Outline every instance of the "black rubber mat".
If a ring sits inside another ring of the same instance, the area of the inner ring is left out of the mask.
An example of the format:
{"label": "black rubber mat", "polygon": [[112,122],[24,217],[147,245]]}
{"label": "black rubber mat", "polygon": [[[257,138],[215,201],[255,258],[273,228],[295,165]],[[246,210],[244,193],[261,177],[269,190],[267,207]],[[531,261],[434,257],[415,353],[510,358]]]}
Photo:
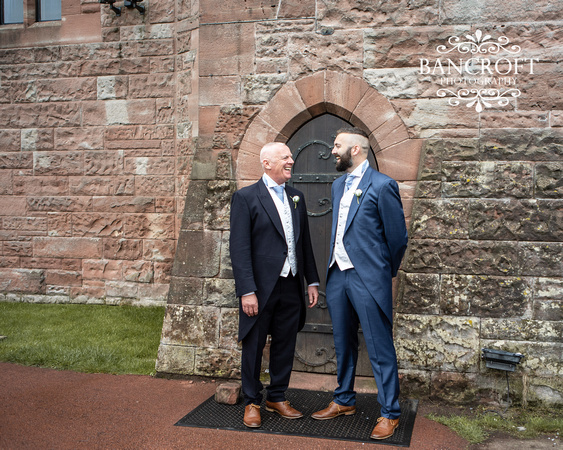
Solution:
{"label": "black rubber mat", "polygon": [[384,440],[373,440],[369,437],[379,415],[380,407],[376,400],[377,394],[357,394],[357,414],[350,416],[342,416],[329,420],[317,420],[310,418],[311,414],[319,410],[326,408],[332,399],[332,392],[325,392],[294,389],[289,389],[286,393],[286,398],[293,406],[304,414],[304,418],[291,420],[282,418],[278,413],[267,412],[264,407],[265,401],[261,406],[262,427],[258,428],[248,428],[243,424],[244,406],[242,402],[236,405],[228,405],[216,403],[213,395],[177,422],[176,426],[198,427],[261,433],[268,433],[284,435],[290,435],[384,444],[405,447],[409,447],[418,405],[418,400],[408,399],[400,401],[402,413],[399,425],[392,437]]}

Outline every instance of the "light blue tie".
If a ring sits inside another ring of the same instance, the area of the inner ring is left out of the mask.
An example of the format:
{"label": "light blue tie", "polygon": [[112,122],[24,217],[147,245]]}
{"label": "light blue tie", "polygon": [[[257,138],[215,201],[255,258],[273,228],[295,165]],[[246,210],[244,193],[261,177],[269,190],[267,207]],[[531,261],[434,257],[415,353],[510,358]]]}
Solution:
{"label": "light blue tie", "polygon": [[346,179],[345,182],[345,193],[350,189],[356,177],[355,175],[348,174]]}
{"label": "light blue tie", "polygon": [[284,203],[284,187],[282,186],[273,186],[272,188],[276,193],[279,199]]}

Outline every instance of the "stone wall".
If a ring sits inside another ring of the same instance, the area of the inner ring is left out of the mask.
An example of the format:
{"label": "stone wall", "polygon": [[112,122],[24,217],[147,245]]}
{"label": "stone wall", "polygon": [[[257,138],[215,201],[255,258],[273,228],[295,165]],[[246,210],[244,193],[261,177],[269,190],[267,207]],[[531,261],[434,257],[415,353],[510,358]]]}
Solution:
{"label": "stone wall", "polygon": [[[561,60],[563,52],[562,3],[516,1],[507,6],[487,0],[368,1],[222,0],[145,0],[146,15],[124,7],[120,18],[94,0],[65,1],[62,23],[36,26],[27,17],[25,25],[0,27],[0,291],[1,301],[168,304],[156,371],[161,373],[238,377],[240,349],[236,341],[237,309],[228,250],[230,193],[260,176],[255,156],[263,142],[286,139],[308,120],[328,111],[370,131],[380,169],[398,180],[410,220],[410,243],[397,284],[395,328],[404,393],[463,401],[505,394],[504,375],[486,368],[480,360],[480,348],[500,348],[527,354],[512,378],[513,396],[519,400],[563,403],[562,369],[563,278],[562,247],[563,82]],[[451,104],[451,98],[438,96],[441,76],[421,71],[421,59],[435,60],[451,37],[479,39],[505,37],[520,48],[519,58],[534,58],[534,73],[522,63],[515,84],[522,94],[506,103]]]}
{"label": "stone wall", "polygon": [[[201,9],[202,35],[214,37],[200,40],[200,87],[213,81],[213,93],[203,87],[199,110],[209,121],[200,140],[229,167],[227,155],[232,156],[238,188],[259,177],[260,168],[252,164],[261,141],[286,139],[306,120],[327,111],[372,130],[375,143],[387,149],[376,155],[383,171],[399,179],[404,203],[412,204],[411,243],[397,284],[396,333],[404,393],[458,401],[497,398],[505,393],[504,374],[486,368],[480,359],[481,347],[499,348],[527,354],[513,379],[513,396],[523,401],[562,403],[561,366],[562,272],[561,254],[561,91],[559,31],[552,5],[537,5],[532,16],[526,2],[517,2],[507,11],[487,2],[349,2],[309,3],[280,2],[278,12],[260,6],[262,2],[246,2],[244,9],[229,3],[228,14],[235,23],[226,24],[214,2],[205,2]],[[226,180],[219,185],[203,180],[188,190],[191,205],[187,205],[175,264],[157,368],[158,372],[238,376],[239,349],[235,343],[233,321],[237,310],[228,262],[228,226],[209,221],[216,214],[205,209],[226,211],[226,193],[236,188]],[[504,35],[522,48],[521,58],[537,58],[534,73],[519,74],[518,87],[523,92],[519,100],[479,111],[462,105],[456,107],[437,95],[437,77],[421,74],[420,59],[439,56],[435,48],[452,37],[477,32]],[[425,140],[416,183],[410,184],[402,172],[412,161],[405,151],[405,142]],[[377,116],[383,104],[373,95],[371,117],[348,105],[369,98],[370,87],[386,97],[393,109],[385,119]],[[323,71],[343,74],[339,88],[331,76],[312,78]],[[346,83],[344,75],[364,80],[368,87],[359,82]],[[198,241],[203,243],[196,258],[192,249]],[[405,124],[409,136],[396,139]],[[402,143],[388,149],[389,141]],[[198,259],[204,251],[206,265]],[[388,119],[398,114],[399,122]]]}
{"label": "stone wall", "polygon": [[501,349],[526,355],[512,382],[520,401],[525,391],[525,401],[562,402],[563,301],[563,235],[562,164],[563,143],[561,130],[488,130],[478,139],[428,139],[424,151],[414,205],[409,247],[404,262],[396,308],[396,331],[398,355],[405,379],[417,380],[413,385],[430,395],[466,400],[489,396],[491,387],[496,386],[501,394],[505,381],[502,372],[485,368],[480,360],[482,348]]}
{"label": "stone wall", "polygon": [[[108,7],[92,0],[63,2],[63,21],[40,25],[51,32],[37,37],[37,24],[0,27],[0,263],[0,299],[9,301],[48,302],[165,304],[190,165],[191,137],[186,105],[191,89],[191,69],[194,57],[190,53],[192,12],[188,2],[144,2],[146,14],[123,7],[119,18]],[[69,21],[74,24],[72,44],[64,31]],[[91,26],[79,28],[81,22],[88,22]]]}

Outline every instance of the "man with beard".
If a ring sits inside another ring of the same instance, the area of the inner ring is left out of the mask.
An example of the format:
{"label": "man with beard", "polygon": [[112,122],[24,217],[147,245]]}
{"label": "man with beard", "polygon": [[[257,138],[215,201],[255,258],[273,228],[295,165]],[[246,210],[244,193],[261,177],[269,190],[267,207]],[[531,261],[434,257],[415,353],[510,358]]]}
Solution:
{"label": "man with beard", "polygon": [[354,383],[358,353],[358,321],[361,326],[378,390],[378,401],[381,406],[381,414],[370,436],[374,439],[384,439],[392,436],[399,423],[400,413],[398,368],[392,333],[392,279],[397,273],[407,245],[407,234],[403,210],[397,183],[392,179],[371,168],[368,163],[369,141],[366,133],[356,128],[346,128],[338,131],[332,152],[336,159],[336,169],[348,174],[337,179],[332,186],[333,215],[329,265],[327,275],[327,304],[332,321],[337,363],[337,377],[338,387],[334,390],[333,400],[327,408],[312,414],[313,419],[324,420],[344,415],[351,415],[356,413]]}
{"label": "man with beard", "polygon": [[318,300],[318,278],[309,230],[306,204],[302,193],[285,183],[290,180],[293,161],[290,149],[283,143],[268,143],[261,149],[260,158],[264,173],[259,181],[234,193],[231,204],[230,252],[237,295],[240,299],[238,340],[242,342],[242,365],[241,369],[242,387],[245,403],[244,425],[254,428],[261,426],[260,406],[262,399],[260,375],[262,355],[268,333],[271,337],[269,372],[270,376],[265,407],[267,411],[275,412],[288,419],[298,419],[304,414],[293,408],[285,398],[285,392],[288,387],[293,363],[297,332],[304,327],[306,312],[304,277],[308,283],[308,307],[314,307]]}

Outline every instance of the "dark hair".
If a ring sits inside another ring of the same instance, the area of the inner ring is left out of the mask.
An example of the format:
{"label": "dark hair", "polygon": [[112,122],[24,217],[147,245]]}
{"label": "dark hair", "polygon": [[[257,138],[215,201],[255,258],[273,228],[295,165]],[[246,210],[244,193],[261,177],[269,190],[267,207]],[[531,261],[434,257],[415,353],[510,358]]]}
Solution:
{"label": "dark hair", "polygon": [[369,137],[367,133],[361,129],[356,127],[344,127],[337,130],[336,135],[338,135],[342,133],[358,135],[362,136],[368,139],[369,139]]}

